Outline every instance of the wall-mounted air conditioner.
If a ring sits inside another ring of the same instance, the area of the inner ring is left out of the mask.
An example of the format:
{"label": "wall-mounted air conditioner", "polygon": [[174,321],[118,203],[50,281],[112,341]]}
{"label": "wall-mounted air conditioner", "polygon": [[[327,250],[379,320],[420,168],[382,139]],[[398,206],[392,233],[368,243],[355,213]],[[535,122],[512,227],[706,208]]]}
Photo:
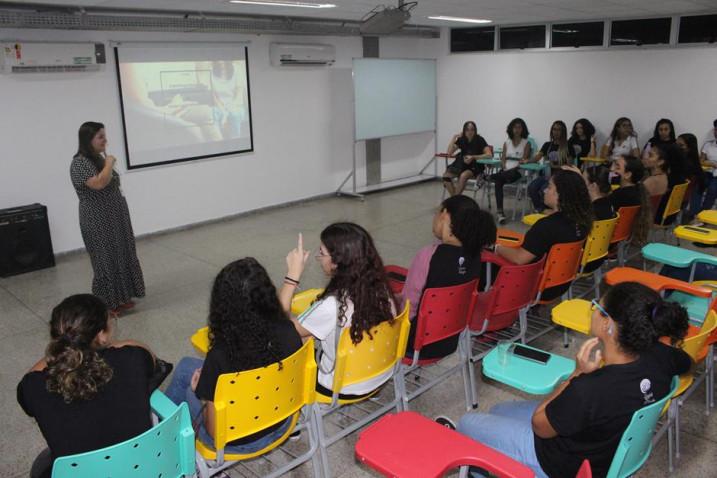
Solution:
{"label": "wall-mounted air conditioner", "polygon": [[95,71],[106,62],[104,43],[19,42],[0,42],[0,58],[3,72],[16,73],[41,72],[60,72]]}
{"label": "wall-mounted air conditioner", "polygon": [[287,43],[270,43],[270,58],[272,66],[323,66],[332,65],[336,59],[335,46],[327,44],[309,44]]}

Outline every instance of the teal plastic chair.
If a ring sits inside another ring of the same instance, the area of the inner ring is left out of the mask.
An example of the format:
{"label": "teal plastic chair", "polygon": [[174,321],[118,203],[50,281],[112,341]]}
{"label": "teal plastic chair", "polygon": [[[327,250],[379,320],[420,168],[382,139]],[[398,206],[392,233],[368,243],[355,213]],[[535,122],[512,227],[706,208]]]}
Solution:
{"label": "teal plastic chair", "polygon": [[195,457],[194,434],[188,407],[186,403],[177,406],[160,391],[155,391],[150,398],[151,408],[160,421],[154,427],[137,437],[115,445],[98,450],[59,458],[55,460],[52,472],[52,478],[140,478],[151,477],[176,478],[195,475]]}
{"label": "teal plastic chair", "polygon": [[667,403],[679,386],[679,377],[675,376],[672,380],[670,392],[662,399],[638,410],[634,413],[630,422],[621,439],[607,474],[607,478],[621,478],[631,476],[641,468],[647,460],[652,450],[654,432],[659,419],[665,409]]}

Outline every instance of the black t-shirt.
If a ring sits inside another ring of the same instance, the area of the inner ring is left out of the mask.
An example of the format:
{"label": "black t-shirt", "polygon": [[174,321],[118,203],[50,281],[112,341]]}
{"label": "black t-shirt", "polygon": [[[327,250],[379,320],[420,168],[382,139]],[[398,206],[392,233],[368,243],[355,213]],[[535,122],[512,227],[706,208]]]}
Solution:
{"label": "black t-shirt", "polygon": [[621,187],[615,190],[608,196],[616,212],[622,207],[641,206],[640,192],[637,185],[633,185],[631,186],[627,186]]}
{"label": "black t-shirt", "polygon": [[[572,147],[574,152],[576,153],[575,156],[579,155],[582,158],[588,157],[591,147],[591,138],[586,138],[582,140],[575,136],[571,136],[568,141],[568,144]],[[577,150],[579,146],[579,151]]]}
{"label": "black t-shirt", "polygon": [[663,398],[669,392],[672,377],[686,372],[691,367],[691,358],[683,351],[657,342],[651,350],[641,355],[638,360],[627,364],[606,366],[591,373],[578,376],[552,401],[548,404],[545,411],[548,420],[558,436],[547,439],[534,436],[536,454],[541,467],[550,478],[574,477],[583,460],[589,459],[594,477],[602,477],[606,475],[620,440],[635,411]]}
{"label": "black t-shirt", "polygon": [[608,195],[605,197],[599,198],[593,201],[592,205],[595,217],[598,221],[610,219],[616,217],[615,211]]}
{"label": "black t-shirt", "polygon": [[482,136],[476,134],[471,141],[468,141],[466,137],[462,136],[458,138],[455,143],[460,150],[459,157],[461,158],[465,155],[481,155],[484,153],[484,149],[488,146],[486,142]]}
{"label": "black t-shirt", "polygon": [[[465,255],[462,247],[445,244],[440,244],[432,255],[424,289],[454,286],[462,284],[481,277],[481,266],[480,255],[472,258]],[[441,358],[451,354],[456,350],[458,344],[459,336],[453,336],[423,347],[421,351],[421,359]],[[418,320],[412,320],[410,329],[407,350],[408,356],[412,356],[415,336]],[[421,309],[419,302],[417,310]]]}
{"label": "black t-shirt", "polygon": [[[213,401],[217,382],[220,375],[228,373],[244,371],[266,366],[272,364],[261,360],[257,357],[250,356],[245,358],[244,363],[237,367],[231,364],[224,344],[216,344],[209,351],[203,364],[202,369],[195,393],[200,400]],[[273,334],[270,343],[277,356],[283,359],[293,354],[302,346],[302,341],[292,322],[288,320],[273,321],[271,330]],[[259,432],[229,443],[230,446],[251,443],[280,427],[283,421]]]}
{"label": "black t-shirt", "polygon": [[91,400],[75,400],[68,404],[59,393],[50,393],[46,387],[46,371],[30,372],[23,377],[17,388],[17,400],[26,414],[35,418],[54,458],[95,450],[119,443],[139,435],[151,427],[149,396],[149,378],[153,375],[154,367],[152,356],[143,347],[126,346],[119,348],[107,348],[97,352],[114,371],[111,380],[100,389]]}
{"label": "black t-shirt", "polygon": [[[550,141],[543,144],[540,150],[546,163],[549,163],[552,169],[556,169],[563,165],[568,163],[560,164],[559,159],[559,144]],[[572,144],[568,142],[567,146],[567,154],[569,159],[574,159],[576,156],[576,154]]]}

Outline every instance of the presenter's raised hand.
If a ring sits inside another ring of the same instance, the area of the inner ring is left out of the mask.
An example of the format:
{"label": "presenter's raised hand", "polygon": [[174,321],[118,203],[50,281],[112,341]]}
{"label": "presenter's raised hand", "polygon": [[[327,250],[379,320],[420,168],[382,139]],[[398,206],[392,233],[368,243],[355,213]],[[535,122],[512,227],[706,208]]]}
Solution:
{"label": "presenter's raised hand", "polygon": [[116,162],[116,158],[112,155],[106,155],[105,157],[105,161],[110,164],[110,167],[114,167],[114,165]]}
{"label": "presenter's raised hand", "polygon": [[286,258],[287,266],[287,276],[292,279],[298,281],[300,279],[309,257],[310,251],[303,249],[303,235],[300,233],[298,237],[297,247],[293,249],[288,253]]}

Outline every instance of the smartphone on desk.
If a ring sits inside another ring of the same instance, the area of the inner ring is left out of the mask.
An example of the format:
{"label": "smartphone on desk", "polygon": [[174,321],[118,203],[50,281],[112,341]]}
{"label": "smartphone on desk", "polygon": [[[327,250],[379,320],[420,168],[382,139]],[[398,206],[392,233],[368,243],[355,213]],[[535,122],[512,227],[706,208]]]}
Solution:
{"label": "smartphone on desk", "polygon": [[511,347],[511,353],[516,356],[539,363],[544,365],[547,364],[550,359],[550,354],[537,350],[517,344],[513,344]]}

